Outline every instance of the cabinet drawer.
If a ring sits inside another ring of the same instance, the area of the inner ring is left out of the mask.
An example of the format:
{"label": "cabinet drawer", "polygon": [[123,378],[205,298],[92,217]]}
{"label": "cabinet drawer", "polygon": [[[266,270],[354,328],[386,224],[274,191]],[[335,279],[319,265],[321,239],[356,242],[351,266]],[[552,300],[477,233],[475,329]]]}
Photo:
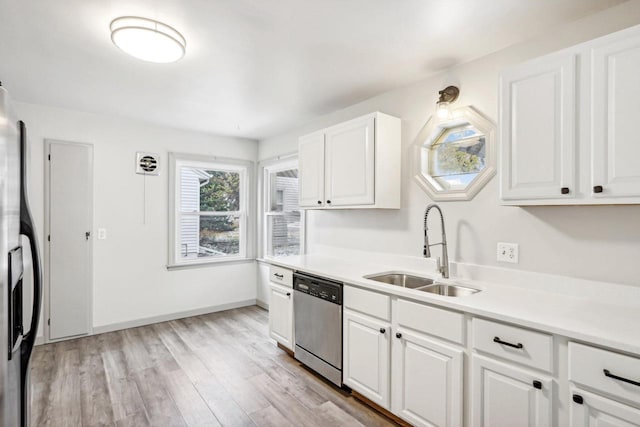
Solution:
{"label": "cabinet drawer", "polygon": [[356,287],[345,285],[343,292],[343,302],[345,307],[365,314],[389,321],[390,321],[390,296],[371,291],[364,290]]}
{"label": "cabinet drawer", "polygon": [[270,271],[269,276],[271,282],[277,283],[285,286],[292,287],[293,279],[293,272],[288,269],[273,265],[270,265]]}
{"label": "cabinet drawer", "polygon": [[574,382],[602,392],[634,402],[640,402],[640,358],[633,357],[576,343],[569,342],[569,379]]}
{"label": "cabinet drawer", "polygon": [[473,347],[478,350],[506,359],[548,372],[552,372],[553,364],[552,360],[553,340],[551,335],[483,319],[473,318]]}
{"label": "cabinet drawer", "polygon": [[396,318],[400,327],[406,327],[451,341],[460,344],[464,344],[464,314],[401,299],[397,300],[397,311],[394,312],[394,318]]}

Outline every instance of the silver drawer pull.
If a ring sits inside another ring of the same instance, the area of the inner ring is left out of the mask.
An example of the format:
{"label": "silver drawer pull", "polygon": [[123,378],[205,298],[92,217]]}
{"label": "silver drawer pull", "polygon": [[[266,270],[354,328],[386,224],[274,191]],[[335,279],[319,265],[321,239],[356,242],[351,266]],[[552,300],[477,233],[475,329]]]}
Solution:
{"label": "silver drawer pull", "polygon": [[274,273],[274,276],[279,279],[282,279],[284,276],[282,274]]}
{"label": "silver drawer pull", "polygon": [[605,369],[603,371],[605,376],[613,379],[628,383],[640,387],[640,382],[632,380],[622,377],[612,374],[609,370]]}
{"label": "silver drawer pull", "polygon": [[513,344],[505,341],[502,341],[498,336],[494,337],[493,342],[494,342],[511,347],[519,349],[521,349],[524,347],[522,343]]}

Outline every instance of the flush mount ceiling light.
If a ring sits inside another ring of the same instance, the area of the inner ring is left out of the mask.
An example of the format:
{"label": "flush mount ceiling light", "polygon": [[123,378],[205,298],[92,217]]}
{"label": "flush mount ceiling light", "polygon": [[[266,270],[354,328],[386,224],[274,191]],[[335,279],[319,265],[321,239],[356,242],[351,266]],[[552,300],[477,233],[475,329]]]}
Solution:
{"label": "flush mount ceiling light", "polygon": [[459,88],[455,86],[449,86],[439,92],[439,98],[436,105],[436,109],[437,117],[441,120],[451,119],[451,115],[450,104],[456,101],[459,95]]}
{"label": "flush mount ceiling light", "polygon": [[130,55],[142,60],[159,63],[167,63],[177,61],[183,57],[186,51],[186,40],[178,31],[166,24],[148,18],[126,16],[114,19],[110,24],[111,38],[114,44],[123,51]]}

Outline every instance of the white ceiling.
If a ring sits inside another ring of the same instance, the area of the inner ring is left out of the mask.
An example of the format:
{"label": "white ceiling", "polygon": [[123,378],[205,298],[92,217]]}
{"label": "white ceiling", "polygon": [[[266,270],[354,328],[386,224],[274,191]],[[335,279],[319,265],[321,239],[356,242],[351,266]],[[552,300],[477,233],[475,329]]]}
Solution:
{"label": "white ceiling", "polygon": [[[0,78],[16,100],[92,112],[124,116],[174,127],[260,139],[393,88],[411,83],[439,70],[480,57],[560,25],[622,2],[622,0],[213,0],[73,0],[53,1],[31,0],[0,0]],[[157,19],[177,28],[187,38],[187,55],[174,64],[150,64],[125,55],[110,42],[109,21],[121,15],[136,15]]]}

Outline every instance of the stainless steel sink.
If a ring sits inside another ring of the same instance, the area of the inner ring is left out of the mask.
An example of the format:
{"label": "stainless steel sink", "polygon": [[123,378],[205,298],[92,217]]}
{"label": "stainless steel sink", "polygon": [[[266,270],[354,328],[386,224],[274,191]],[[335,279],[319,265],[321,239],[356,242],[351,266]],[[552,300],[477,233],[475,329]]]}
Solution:
{"label": "stainless steel sink", "polygon": [[387,273],[381,273],[365,276],[364,278],[392,285],[434,294],[439,295],[453,297],[461,297],[471,295],[479,292],[481,290],[453,284],[435,283],[433,279],[411,275],[406,273],[396,272],[391,272]]}
{"label": "stainless steel sink", "polygon": [[433,284],[435,280],[428,278],[415,276],[403,273],[390,272],[392,273],[373,274],[375,275],[365,276],[364,278],[401,287],[413,289],[428,286]]}
{"label": "stainless steel sink", "polygon": [[432,285],[424,287],[417,289],[424,292],[426,292],[444,296],[457,297],[467,296],[480,292],[480,290],[457,285],[437,284]]}

